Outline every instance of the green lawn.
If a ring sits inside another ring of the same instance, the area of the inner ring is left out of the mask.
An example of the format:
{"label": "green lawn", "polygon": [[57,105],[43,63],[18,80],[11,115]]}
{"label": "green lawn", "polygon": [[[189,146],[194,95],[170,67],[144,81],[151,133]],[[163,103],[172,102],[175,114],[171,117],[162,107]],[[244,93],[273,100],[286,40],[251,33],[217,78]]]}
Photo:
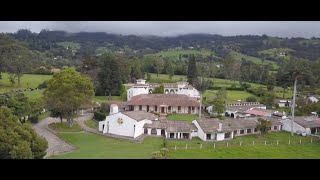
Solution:
{"label": "green lawn", "polygon": [[191,122],[196,119],[198,119],[198,116],[197,115],[181,114],[171,114],[173,115],[168,115],[167,118],[169,120],[175,120],[186,121]]}
{"label": "green lawn", "polygon": [[86,126],[87,126],[94,129],[98,129],[98,122],[94,120],[87,120],[84,122]]}
{"label": "green lawn", "polygon": [[[226,91],[227,93],[227,102],[235,102],[239,100],[246,101],[246,98],[250,96],[255,96],[256,98],[256,96],[252,94],[245,91],[228,91],[230,90]],[[204,93],[203,97],[206,97],[206,101],[209,101],[215,98],[216,97],[216,93],[219,92],[216,90],[208,90]]]}
{"label": "green lawn", "polygon": [[101,158],[108,159],[149,159],[151,153],[160,149],[161,148],[162,138],[155,138],[147,137],[141,144],[132,142],[126,140],[114,139],[101,136],[95,134],[85,133],[62,133],[58,136],[71,143],[81,150],[78,152],[70,153],[51,157],[51,158],[68,159],[77,159],[81,158],[92,159],[103,159]]}
{"label": "green lawn", "polygon": [[[257,64],[262,64],[262,61],[263,60],[257,57],[249,56],[238,52],[232,51],[230,54],[231,56],[237,60],[241,60],[241,58],[244,58],[249,61],[253,62]],[[277,63],[273,61],[268,60],[264,60],[263,64],[264,62],[264,64],[268,64],[271,63],[275,69],[278,69],[279,67]]]}
{"label": "green lawn", "polygon": [[[174,159],[176,158],[191,159],[206,158],[204,159],[217,158],[221,159],[237,158],[242,159],[251,158],[255,159],[272,158],[320,158],[320,144],[319,139],[313,138],[313,142],[311,145],[311,138],[307,137],[297,136],[291,137],[290,133],[286,132],[274,132],[262,137],[255,135],[239,137],[230,141],[216,142],[204,142],[198,138],[194,138],[191,140],[168,140],[167,143],[169,150],[169,157]],[[65,140],[71,143],[80,149],[80,151],[51,157],[52,158],[68,159],[75,158],[80,158],[93,159],[97,158],[118,159],[124,159],[128,158],[133,159],[149,159],[151,152],[159,150],[163,141],[161,138],[152,137],[148,137],[141,143],[135,143],[125,140],[115,139],[88,133],[60,133],[59,136]],[[202,144],[204,148],[200,149],[200,144]],[[288,146],[288,140],[292,143]],[[241,141],[243,146],[238,145]],[[252,144],[253,140],[255,143],[254,147]],[[267,141],[267,145],[264,144],[265,140]],[[278,140],[279,145],[275,144]],[[300,144],[300,139],[302,140],[302,144]],[[187,143],[188,149],[185,149]],[[177,150],[173,149],[177,146]],[[228,142],[229,147],[226,146]],[[214,149],[214,143],[216,148]]]}
{"label": "green lawn", "polygon": [[66,122],[64,122],[61,124],[60,122],[56,123],[53,123],[49,125],[49,127],[57,131],[64,132],[75,132],[82,131],[81,127],[74,121],[74,123],[72,127],[71,128],[69,127],[68,126]]}
{"label": "green lawn", "polygon": [[57,44],[62,46],[66,48],[70,46],[72,48],[70,49],[76,50],[80,49],[81,45],[79,43],[69,42],[61,42],[57,43]]}
{"label": "green lawn", "polygon": [[[93,101],[96,101],[101,103],[104,102],[108,102],[109,100],[108,101],[108,96],[94,96],[93,99]],[[120,98],[120,96],[112,96],[112,100],[110,101],[122,101]]]}
{"label": "green lawn", "polygon": [[[21,82],[22,90],[29,87],[30,88],[35,88],[40,84],[44,82],[45,80],[49,80],[52,76],[53,75],[38,75],[28,74],[24,74],[21,79]],[[0,93],[12,90],[18,90],[18,83],[16,78],[15,83],[13,86],[10,83],[9,79],[9,75],[6,73],[1,73],[2,75],[2,79],[0,79]]]}
{"label": "green lawn", "polygon": [[27,97],[31,100],[37,100],[42,98],[43,96],[43,92],[44,90],[42,89],[40,90],[26,91],[23,92],[26,96]]}

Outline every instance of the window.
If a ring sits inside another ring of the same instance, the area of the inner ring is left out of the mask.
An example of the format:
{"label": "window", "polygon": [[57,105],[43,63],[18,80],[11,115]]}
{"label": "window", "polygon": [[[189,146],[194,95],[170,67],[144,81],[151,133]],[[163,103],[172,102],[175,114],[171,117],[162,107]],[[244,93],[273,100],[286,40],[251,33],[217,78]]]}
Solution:
{"label": "window", "polygon": [[174,137],[174,133],[170,133],[170,135],[169,135],[172,140]]}
{"label": "window", "polygon": [[169,112],[171,112],[171,106],[169,106],[168,109]]}
{"label": "window", "polygon": [[253,131],[251,129],[247,129],[247,133],[249,134]]}
{"label": "window", "polygon": [[155,112],[157,112],[157,106],[155,106]]}
{"label": "window", "polygon": [[235,136],[237,134],[237,130],[235,130],[234,133]]}
{"label": "window", "polygon": [[178,106],[178,112],[181,112],[181,106]]}
{"label": "window", "polygon": [[231,132],[227,132],[229,133],[225,133],[225,138],[230,138],[231,134]]}
{"label": "window", "polygon": [[240,130],[240,134],[244,134],[244,130]]}
{"label": "window", "polygon": [[210,140],[211,138],[211,134],[207,134],[206,138],[207,136],[207,140]]}
{"label": "window", "polygon": [[195,108],[193,106],[192,108],[193,112]]}
{"label": "window", "polygon": [[278,126],[274,126],[274,130],[278,130]]}
{"label": "window", "polygon": [[258,131],[257,128],[254,128],[254,132],[257,132]]}
{"label": "window", "polygon": [[142,110],[142,105],[139,105],[139,110]]}

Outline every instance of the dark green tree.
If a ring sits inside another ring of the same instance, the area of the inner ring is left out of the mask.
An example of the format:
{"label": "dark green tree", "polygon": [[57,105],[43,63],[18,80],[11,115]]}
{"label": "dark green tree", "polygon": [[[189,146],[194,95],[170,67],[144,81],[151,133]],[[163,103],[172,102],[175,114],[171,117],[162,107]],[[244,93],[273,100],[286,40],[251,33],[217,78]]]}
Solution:
{"label": "dark green tree", "polygon": [[194,79],[197,77],[197,70],[195,58],[194,54],[190,54],[192,55],[189,55],[188,67],[187,76],[188,81],[192,86],[193,84]]}
{"label": "dark green tree", "polygon": [[122,83],[121,79],[120,66],[120,65],[114,56],[110,54],[104,54],[101,58],[101,63],[100,70],[98,74],[98,76],[101,87],[109,97],[108,99],[111,100],[111,97],[112,93],[115,93],[120,91]]}
{"label": "dark green tree", "polygon": [[261,131],[259,132],[263,135],[268,133],[268,129],[270,128],[272,124],[271,121],[265,120],[267,119],[259,118],[258,117],[258,121],[256,127],[258,131]]}
{"label": "dark green tree", "polygon": [[206,78],[200,77],[196,77],[198,78],[193,79],[193,83],[195,88],[199,91],[200,95],[200,100],[199,115],[199,119],[201,119],[201,113],[202,97],[203,93],[207,90],[211,82],[211,80]]}

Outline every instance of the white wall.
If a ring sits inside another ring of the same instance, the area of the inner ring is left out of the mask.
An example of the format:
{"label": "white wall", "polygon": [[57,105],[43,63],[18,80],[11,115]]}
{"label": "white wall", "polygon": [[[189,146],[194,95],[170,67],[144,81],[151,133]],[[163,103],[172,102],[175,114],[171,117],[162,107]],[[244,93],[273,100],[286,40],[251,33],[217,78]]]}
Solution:
{"label": "white wall", "polygon": [[127,100],[129,100],[134,96],[142,94],[148,94],[149,88],[141,87],[131,87],[131,88],[127,90]]}
{"label": "white wall", "polygon": [[[135,124],[137,127],[137,121],[121,113],[118,113],[107,117],[107,119],[105,122],[105,126],[103,132],[103,133],[107,133],[119,135],[124,136],[134,137],[134,128]],[[120,124],[116,121],[118,121],[118,118],[122,118],[123,122],[124,123]],[[109,132],[107,132],[107,124],[109,121]]]}
{"label": "white wall", "polygon": [[223,141],[224,139],[225,134],[223,133],[217,133],[216,136],[217,134],[216,140],[219,141]]}
{"label": "white wall", "polygon": [[191,137],[198,137],[198,132],[192,132],[191,135]]}
{"label": "white wall", "polygon": [[144,127],[143,129],[144,124],[152,124],[152,121],[150,120],[143,120],[138,122],[137,121],[135,129],[134,138],[135,138],[143,134],[144,134]]}
{"label": "white wall", "polygon": [[192,123],[197,127],[198,131],[198,136],[201,140],[206,141],[206,135],[203,131],[195,119],[194,121],[193,119]]}
{"label": "white wall", "polygon": [[[293,122],[289,119],[285,119],[280,121],[282,124],[283,122],[282,129],[283,130],[290,132],[291,132],[291,122]],[[296,131],[301,130],[299,131],[306,132],[306,129],[294,122],[293,127],[293,132],[296,133]]]}

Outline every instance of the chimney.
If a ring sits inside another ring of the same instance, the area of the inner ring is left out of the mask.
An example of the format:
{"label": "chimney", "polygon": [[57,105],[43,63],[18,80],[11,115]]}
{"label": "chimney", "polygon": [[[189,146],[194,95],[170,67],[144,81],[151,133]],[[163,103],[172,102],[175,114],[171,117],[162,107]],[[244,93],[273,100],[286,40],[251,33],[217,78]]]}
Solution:
{"label": "chimney", "polygon": [[115,114],[118,113],[118,108],[117,104],[111,104],[110,107],[110,111],[109,115]]}
{"label": "chimney", "polygon": [[222,131],[222,124],[223,123],[219,122],[219,129],[217,130]]}

